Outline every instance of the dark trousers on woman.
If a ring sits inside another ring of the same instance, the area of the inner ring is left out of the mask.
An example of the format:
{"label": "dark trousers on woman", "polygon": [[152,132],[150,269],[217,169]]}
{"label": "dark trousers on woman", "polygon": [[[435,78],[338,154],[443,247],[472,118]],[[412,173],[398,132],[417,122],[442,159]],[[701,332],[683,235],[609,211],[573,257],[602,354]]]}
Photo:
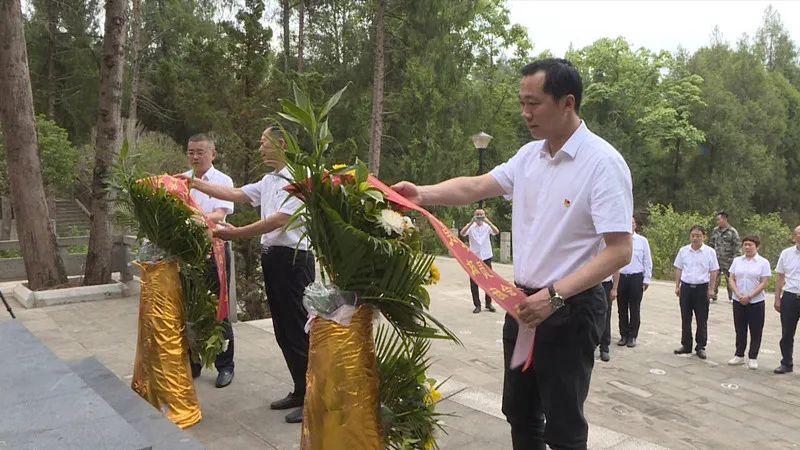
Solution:
{"label": "dark trousers on woman", "polygon": [[613,303],[610,297],[610,292],[613,286],[613,282],[609,281],[604,281],[602,284],[606,299],[607,305],[604,329],[600,341],[600,351],[608,353],[611,339],[611,334],[610,330],[611,326],[612,306]]}
{"label": "dark trousers on woman", "polygon": [[[479,307],[481,306],[479,294],[479,289],[476,283],[470,278],[470,286],[472,298],[474,306]],[[490,307],[491,303],[491,299],[488,294],[485,293],[485,305]],[[482,261],[490,268],[492,267],[492,257]]]}
{"label": "dark trousers on woman", "polygon": [[[215,366],[218,372],[225,370],[234,371],[234,336],[232,327],[228,317],[222,321],[223,329],[223,338],[229,342],[226,350],[218,354],[215,360]],[[219,279],[217,271],[216,259],[212,255],[206,269],[206,277],[210,290],[218,296],[220,295],[220,288]],[[230,272],[231,260],[230,243],[225,242],[225,252],[226,274],[228,283],[232,276]],[[191,367],[193,375],[200,375],[202,368],[202,364],[192,363]]]}
{"label": "dark trousers on woman", "polygon": [[689,284],[681,282],[680,291],[680,305],[682,324],[682,331],[681,344],[684,349],[692,349],[692,319],[693,313],[696,318],[697,329],[695,336],[696,345],[695,350],[705,350],[707,343],[707,326],[709,310],[708,287],[708,283],[698,284]]}
{"label": "dark trousers on woman", "polygon": [[782,332],[782,337],[780,341],[780,347],[782,356],[781,365],[791,368],[793,367],[793,347],[795,334],[798,322],[800,319],[800,297],[796,294],[790,292],[784,291],[781,298],[780,313]]}
{"label": "dark trousers on woman", "polygon": [[293,248],[278,246],[272,246],[262,249],[261,261],[267,299],[271,314],[276,340],[282,352],[294,383],[294,396],[304,396],[306,388],[306,375],[309,341],[304,328],[307,321],[307,313],[302,303],[305,288],[315,280],[315,267],[313,253],[306,251],[297,251]]}
{"label": "dark trousers on woman", "polygon": [[744,357],[744,352],[747,345],[747,333],[749,328],[750,336],[750,346],[748,354],[748,358],[752,360],[757,359],[761,343],[762,334],[765,318],[765,301],[744,305],[734,300],[733,303],[733,315],[735,328],[736,338],[735,344],[736,348],[735,355],[739,357]]}
{"label": "dark trousers on woman", "polygon": [[[555,449],[587,449],[588,426],[583,413],[583,406],[588,394],[595,352],[604,326],[607,304],[603,288],[598,285],[567,300],[566,305],[558,310],[536,328],[534,365],[524,372],[520,368],[508,369],[517,337],[518,323],[511,315],[506,315],[503,336],[505,367],[502,410],[511,426],[513,450],[544,450],[546,444]],[[535,290],[525,288],[526,294],[531,295]]]}
{"label": "dark trousers on woman", "polygon": [[619,283],[617,290],[619,329],[621,338],[629,340],[638,338],[638,334],[640,326],[640,318],[641,304],[643,296],[643,285],[644,273],[636,273],[634,274],[620,274]]}

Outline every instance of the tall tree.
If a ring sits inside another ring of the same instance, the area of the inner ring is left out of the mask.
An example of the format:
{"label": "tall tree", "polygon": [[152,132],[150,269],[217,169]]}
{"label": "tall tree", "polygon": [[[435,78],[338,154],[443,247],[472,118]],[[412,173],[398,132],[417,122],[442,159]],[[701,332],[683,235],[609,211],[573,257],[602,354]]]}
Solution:
{"label": "tall tree", "polygon": [[56,89],[56,51],[58,28],[58,3],[54,0],[47,0],[47,34],[48,38],[47,73],[47,117],[52,120],[55,118],[55,106],[57,94]]}
{"label": "tall tree", "polygon": [[288,73],[289,69],[290,49],[291,37],[290,33],[291,19],[291,0],[282,0],[282,9],[283,43],[284,71]]}
{"label": "tall tree", "polygon": [[105,0],[105,29],[100,74],[100,90],[98,106],[98,121],[96,126],[95,159],[92,182],[91,226],[84,281],[86,285],[104,284],[111,281],[112,225],[110,219],[110,209],[111,201],[108,183],[111,167],[121,144],[122,126],[121,119],[122,85],[124,62],[124,43],[126,19],[126,0]]}
{"label": "tall tree", "polygon": [[298,23],[298,64],[298,72],[302,72],[304,63],[305,34],[306,7],[305,0],[299,0]]}
{"label": "tall tree", "polygon": [[369,159],[369,170],[377,176],[379,172],[384,120],[384,94],[385,62],[384,58],[385,52],[385,20],[386,0],[376,0],[375,11],[373,20],[374,32],[374,57],[371,124]]}
{"label": "tall tree", "polygon": [[33,104],[20,0],[3,0],[0,4],[0,55],[0,90],[4,96],[0,106],[0,120],[5,140],[6,154],[9,171],[12,203],[17,216],[17,228],[30,289],[35,290],[66,282],[66,274],[57,246],[54,231],[49,219],[43,184],[34,118]]}
{"label": "tall tree", "polygon": [[141,0],[132,0],[132,18],[130,30],[130,39],[129,50],[131,66],[130,85],[130,95],[128,111],[127,123],[125,128],[127,141],[132,151],[135,151],[137,136],[137,112],[140,76],[140,45],[141,23]]}

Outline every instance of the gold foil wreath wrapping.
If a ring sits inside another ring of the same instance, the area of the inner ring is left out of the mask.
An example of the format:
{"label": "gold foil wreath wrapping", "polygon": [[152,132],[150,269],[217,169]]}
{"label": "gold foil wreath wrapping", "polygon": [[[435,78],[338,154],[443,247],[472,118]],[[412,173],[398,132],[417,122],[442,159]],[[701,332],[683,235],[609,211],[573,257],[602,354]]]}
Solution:
{"label": "gold foil wreath wrapping", "polygon": [[185,328],[181,281],[177,261],[161,261],[156,263],[136,263],[141,271],[141,288],[138,324],[138,337],[133,376],[131,388],[174,423],[181,428],[187,428],[199,422],[202,416],[191,375],[187,346],[184,334]]}
{"label": "gold foil wreath wrapping", "polygon": [[311,326],[307,380],[302,431],[301,450],[383,450],[383,437],[380,422],[380,410],[377,365],[372,325],[373,311],[369,305],[360,305],[348,327],[320,317],[314,319]]}

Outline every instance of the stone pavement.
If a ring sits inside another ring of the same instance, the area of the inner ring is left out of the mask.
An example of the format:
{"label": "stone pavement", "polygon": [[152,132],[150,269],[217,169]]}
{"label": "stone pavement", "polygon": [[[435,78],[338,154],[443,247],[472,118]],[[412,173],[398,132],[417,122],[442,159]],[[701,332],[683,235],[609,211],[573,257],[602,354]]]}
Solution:
{"label": "stone pavement", "polygon": [[[733,353],[734,334],[730,304],[722,302],[711,305],[707,362],[692,356],[675,356],[671,351],[679,345],[680,325],[678,305],[670,283],[655,283],[645,294],[639,346],[633,349],[612,346],[610,363],[596,362],[586,414],[590,424],[590,448],[763,449],[800,448],[800,374],[774,375],[771,370],[778,364],[779,319],[769,303],[758,371],[725,365]],[[443,393],[454,395],[441,403],[439,410],[454,416],[444,418],[447,434],[440,434],[439,443],[442,449],[510,449],[509,429],[499,410],[502,387],[501,312],[473,314],[467,278],[451,258],[438,258],[443,281],[431,289],[432,311],[461,338],[463,346],[442,342],[434,342],[432,375],[438,379],[450,377]],[[269,410],[268,403],[290,391],[289,377],[268,320],[236,324],[236,377],[232,385],[224,389],[213,388],[215,370],[206,371],[196,382],[205,420],[188,431],[210,449],[299,449],[299,427],[283,423],[283,413]],[[26,310],[16,305],[15,311],[24,324],[59,357],[68,361],[94,356],[125,382],[130,382],[136,339],[137,297]],[[496,271],[511,280],[512,266],[495,264]],[[614,318],[612,340],[618,338]],[[7,320],[0,310],[0,320]]]}

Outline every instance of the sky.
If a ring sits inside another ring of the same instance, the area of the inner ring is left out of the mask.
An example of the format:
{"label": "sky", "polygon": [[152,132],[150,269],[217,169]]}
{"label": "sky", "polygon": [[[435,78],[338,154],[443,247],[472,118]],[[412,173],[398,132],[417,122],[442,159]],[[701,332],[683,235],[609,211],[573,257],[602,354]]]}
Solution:
{"label": "sky", "polygon": [[800,42],[800,1],[690,0],[675,0],[671,1],[649,0],[606,1],[598,0],[508,0],[511,22],[525,26],[534,45],[534,55],[548,49],[556,56],[563,56],[572,43],[577,50],[603,37],[624,37],[634,48],[645,47],[654,50],[677,50],[680,45],[691,52],[709,43],[714,26],[719,27],[725,41],[735,44],[743,33],[753,36],[761,24],[764,11],[770,4],[779,11],[783,24],[795,42]]}

